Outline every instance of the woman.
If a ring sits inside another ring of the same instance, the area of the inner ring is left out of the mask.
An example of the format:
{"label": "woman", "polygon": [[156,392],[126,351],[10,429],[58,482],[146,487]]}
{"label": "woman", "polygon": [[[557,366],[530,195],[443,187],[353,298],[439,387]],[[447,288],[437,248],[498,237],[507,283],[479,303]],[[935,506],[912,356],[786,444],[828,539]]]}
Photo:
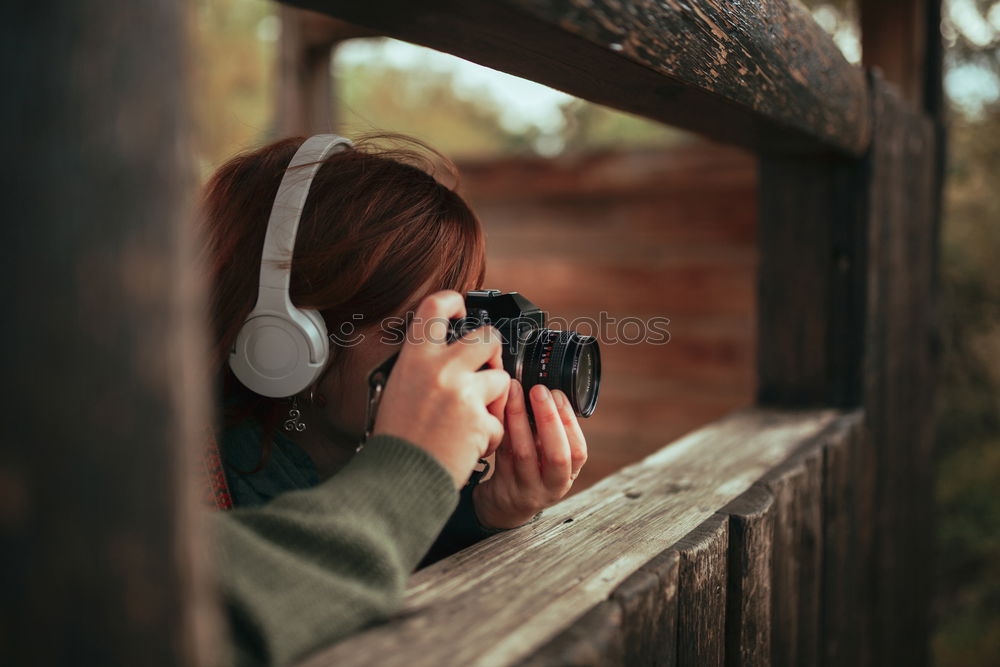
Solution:
{"label": "woman", "polygon": [[[484,239],[478,220],[459,196],[431,176],[430,161],[414,149],[379,148],[371,136],[325,159],[308,189],[290,264],[290,298],[296,307],[318,310],[332,339],[331,358],[314,383],[290,399],[257,396],[238,381],[225,362],[257,297],[264,236],[279,183],[303,139],[288,139],[237,157],[219,169],[207,186],[204,205],[212,294],[211,311],[224,426],[219,439],[225,476],[236,509],[215,516],[221,551],[220,577],[238,652],[248,662],[286,663],[388,614],[399,601],[407,576],[423,557],[435,559],[496,531],[517,527],[565,495],[586,459],[586,443],[566,396],[538,385],[529,393],[538,432],[528,424],[522,387],[502,370],[498,333],[480,328],[452,346],[444,343],[445,320],[465,315],[461,292],[481,286],[484,273]],[[371,438],[358,450],[364,428],[367,372],[396,351],[400,354],[381,401]],[[494,476],[477,486],[465,486],[478,459],[496,452]],[[405,330],[386,337],[385,323],[410,323]],[[423,147],[418,141],[381,137]]]}

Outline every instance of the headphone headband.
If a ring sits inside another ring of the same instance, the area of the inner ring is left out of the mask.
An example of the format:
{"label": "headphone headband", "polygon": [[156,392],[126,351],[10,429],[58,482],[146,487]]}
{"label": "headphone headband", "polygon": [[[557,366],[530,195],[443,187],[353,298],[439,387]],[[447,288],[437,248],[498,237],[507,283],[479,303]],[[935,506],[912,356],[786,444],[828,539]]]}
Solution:
{"label": "headphone headband", "polygon": [[317,310],[296,308],[291,302],[289,291],[292,257],[299,223],[313,179],[326,158],[334,151],[352,146],[351,141],[336,135],[324,134],[310,137],[299,147],[282,177],[268,222],[262,254],[257,302],[242,327],[230,356],[230,366],[237,378],[252,391],[265,396],[276,397],[291,396],[303,390],[317,379],[325,366],[329,355],[329,345],[324,321]]}
{"label": "headphone headband", "polygon": [[263,247],[259,287],[280,289],[287,292],[290,282],[291,262],[298,226],[313,179],[326,158],[337,149],[351,147],[352,143],[348,139],[332,134],[319,134],[306,139],[296,152],[285,171],[274,201],[269,219]]}

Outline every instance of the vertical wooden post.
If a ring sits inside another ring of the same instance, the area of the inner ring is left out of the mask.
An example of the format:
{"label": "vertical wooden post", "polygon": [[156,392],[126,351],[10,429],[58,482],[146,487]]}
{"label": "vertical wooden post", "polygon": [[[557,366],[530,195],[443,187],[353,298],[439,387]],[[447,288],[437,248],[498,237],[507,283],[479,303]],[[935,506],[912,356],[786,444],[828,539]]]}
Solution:
{"label": "vertical wooden post", "polygon": [[929,568],[931,505],[930,456],[932,432],[934,295],[932,273],[937,252],[936,189],[936,146],[933,124],[921,113],[914,111],[877,77],[873,77],[876,138],[871,157],[872,173],[869,210],[869,265],[865,396],[866,420],[876,471],[876,569],[872,583],[876,594],[875,663],[927,664],[927,635],[931,572]]}
{"label": "vertical wooden post", "polygon": [[864,65],[879,67],[888,82],[894,84],[907,102],[922,108],[926,83],[925,75],[928,65],[925,43],[927,32],[928,6],[938,4],[930,0],[863,0],[860,4],[862,55]]}
{"label": "vertical wooden post", "polygon": [[4,131],[2,264],[7,293],[2,334],[4,430],[0,462],[0,583],[4,595],[0,623],[0,662],[5,664],[190,665],[208,660],[197,635],[204,628],[201,596],[211,589],[194,580],[205,558],[192,556],[194,510],[184,446],[194,442],[194,424],[208,424],[198,351],[197,286],[184,262],[182,224],[188,187],[182,8],[178,3],[56,0],[7,6],[0,27],[0,85],[13,96],[0,106],[0,127]]}
{"label": "vertical wooden post", "polygon": [[677,543],[676,548],[680,556],[678,594],[677,667],[722,667],[725,663],[726,638],[725,634],[728,540],[728,516],[716,513]]}
{"label": "vertical wooden post", "polygon": [[818,157],[762,156],[761,165],[760,361],[760,401],[787,405],[831,403],[864,405],[870,450],[862,454],[876,479],[872,516],[857,516],[859,523],[875,522],[874,567],[867,585],[872,592],[872,625],[863,632],[872,639],[871,663],[926,664],[926,637],[929,587],[927,522],[930,516],[930,453],[933,371],[932,345],[939,180],[935,180],[937,151],[932,122],[920,111],[912,109],[876,75],[871,82],[874,130],[872,147],[866,159],[852,161]]}
{"label": "vertical wooden post", "polygon": [[871,652],[870,622],[866,620],[871,613],[867,571],[871,568],[871,516],[870,507],[872,471],[862,466],[862,419],[857,414],[855,419],[846,420],[823,444],[823,466],[822,501],[823,513],[821,606],[820,611],[821,647],[820,663],[826,667],[849,666],[865,667],[870,664]]}
{"label": "vertical wooden post", "polygon": [[302,135],[334,131],[337,123],[332,76],[330,68],[333,51],[340,42],[355,37],[373,36],[377,33],[316,12],[279,5],[281,27],[276,124],[276,132],[279,137]]}
{"label": "vertical wooden post", "polygon": [[762,485],[755,485],[720,511],[729,515],[728,581],[726,594],[725,655],[727,667],[742,667],[773,665],[771,641],[772,611],[772,560],[774,544],[774,496]]}
{"label": "vertical wooden post", "polygon": [[765,154],[760,156],[758,236],[760,253],[758,273],[758,400],[762,404],[854,407],[861,401],[864,328],[866,253],[867,248],[864,193],[866,174],[863,162],[834,156]]}
{"label": "vertical wooden post", "polygon": [[[875,72],[870,76],[873,134],[868,155],[858,161],[814,156],[761,156],[759,398],[763,403],[863,405],[865,416],[865,448],[856,455],[864,468],[857,473],[871,476],[870,501],[859,504],[855,530],[873,529],[872,540],[861,540],[870,569],[863,570],[866,610],[859,636],[866,639],[858,663],[926,665],[930,579],[929,558],[931,416],[935,375],[935,297],[943,138],[940,122],[939,2],[863,2],[865,62],[884,70],[900,92]],[[826,647],[827,656],[844,654]]]}

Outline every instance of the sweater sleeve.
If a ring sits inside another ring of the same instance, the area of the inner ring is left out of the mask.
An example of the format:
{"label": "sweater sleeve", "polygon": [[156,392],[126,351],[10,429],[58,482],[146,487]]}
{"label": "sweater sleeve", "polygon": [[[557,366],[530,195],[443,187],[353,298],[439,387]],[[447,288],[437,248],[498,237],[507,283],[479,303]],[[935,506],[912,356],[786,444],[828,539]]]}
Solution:
{"label": "sweater sleeve", "polygon": [[459,502],[450,474],[429,454],[405,440],[390,436],[376,436],[335,476],[314,488],[286,493],[262,507],[238,509],[212,516],[218,554],[217,572],[238,664],[287,664],[387,616],[400,604],[407,579]]}
{"label": "sweater sleeve", "polygon": [[486,538],[504,531],[500,529],[487,528],[481,524],[475,511],[473,492],[476,485],[469,483],[460,492],[460,497],[457,507],[446,523],[442,531],[417,568],[423,568],[476,543]]}

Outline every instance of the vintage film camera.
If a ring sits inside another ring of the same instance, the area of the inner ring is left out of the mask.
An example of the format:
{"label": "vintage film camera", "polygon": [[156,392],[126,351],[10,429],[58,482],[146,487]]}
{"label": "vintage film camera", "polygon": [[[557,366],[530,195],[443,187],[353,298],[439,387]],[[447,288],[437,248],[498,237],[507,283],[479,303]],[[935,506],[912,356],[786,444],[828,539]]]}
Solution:
{"label": "vintage film camera", "polygon": [[[502,358],[505,371],[523,385],[530,416],[530,403],[526,395],[535,384],[543,384],[549,388],[563,390],[578,417],[590,417],[595,410],[600,386],[601,363],[597,338],[573,332],[545,328],[545,312],[516,292],[502,293],[498,290],[467,291],[465,299],[467,316],[459,320],[452,320],[449,335],[450,343],[469,331],[488,324],[495,327],[503,338]],[[369,436],[373,427],[382,392],[397,358],[398,352],[374,369],[369,376],[369,394],[365,437]]]}

